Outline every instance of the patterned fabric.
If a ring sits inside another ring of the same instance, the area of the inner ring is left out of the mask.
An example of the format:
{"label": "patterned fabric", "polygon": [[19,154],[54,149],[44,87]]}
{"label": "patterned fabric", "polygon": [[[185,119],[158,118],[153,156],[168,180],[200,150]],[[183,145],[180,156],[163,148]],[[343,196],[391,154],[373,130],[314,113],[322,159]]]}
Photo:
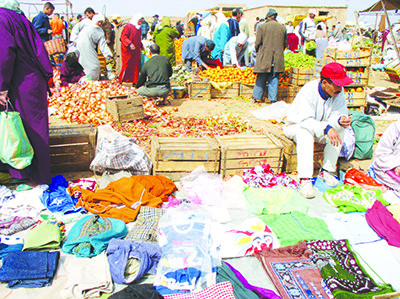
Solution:
{"label": "patterned fabric", "polygon": [[185,294],[183,294],[165,295],[164,298],[167,299],[235,299],[234,291],[231,283],[229,282],[224,282],[212,286],[204,290],[197,292]]}
{"label": "patterned fabric", "polygon": [[15,197],[12,190],[9,189],[5,186],[0,186],[0,208],[3,204],[3,203],[7,201],[15,198]]}
{"label": "patterned fabric", "polygon": [[394,291],[390,285],[384,284],[377,284],[367,273],[359,263],[357,258],[353,252],[350,245],[347,240],[323,241],[319,240],[307,244],[307,247],[314,253],[311,258],[320,270],[322,276],[335,298],[371,298],[377,295],[389,293]]}
{"label": "patterned fabric", "polygon": [[0,220],[0,234],[5,235],[11,235],[18,232],[26,229],[30,227],[36,223],[32,218],[28,217],[22,217],[15,216],[2,220]]}
{"label": "patterned fabric", "polygon": [[307,249],[306,242],[303,241],[296,245],[277,249],[266,249],[260,252],[254,254],[262,264],[265,270],[282,298],[287,299],[320,298],[333,298],[328,288],[324,287],[325,284],[317,267],[310,258],[311,252]]}
{"label": "patterned fabric", "polygon": [[157,231],[158,223],[161,217],[164,213],[164,209],[150,207],[146,206],[141,206],[140,211],[134,223],[134,225],[125,238],[125,240],[135,241],[140,240],[151,242],[157,242]]}
{"label": "patterned fabric", "polygon": [[254,168],[245,172],[243,176],[243,180],[248,186],[253,187],[266,187],[283,186],[295,189],[299,188],[298,187],[298,183],[293,179],[288,176],[284,172],[280,174],[275,175],[275,174],[271,167],[267,164],[268,165],[261,165]]}
{"label": "patterned fabric", "polygon": [[390,204],[383,199],[382,190],[365,190],[358,186],[339,185],[336,187],[328,190],[323,194],[323,198],[330,204],[335,207],[339,207],[339,212],[349,213],[350,212],[364,212],[374,204],[375,200],[379,200],[381,202],[386,206]]}

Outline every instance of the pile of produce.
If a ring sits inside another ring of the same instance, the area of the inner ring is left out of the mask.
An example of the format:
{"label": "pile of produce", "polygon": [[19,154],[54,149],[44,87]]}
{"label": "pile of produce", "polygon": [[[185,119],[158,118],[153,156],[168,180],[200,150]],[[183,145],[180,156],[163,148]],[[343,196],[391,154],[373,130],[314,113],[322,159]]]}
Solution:
{"label": "pile of produce", "polygon": [[210,68],[200,73],[200,78],[209,78],[213,82],[239,82],[247,84],[255,84],[256,76],[253,72],[253,68],[248,68],[242,69],[235,67],[231,67],[223,68],[217,67],[215,68]]}
{"label": "pile of produce", "polygon": [[178,65],[174,67],[173,68],[173,74],[170,78],[171,82],[172,85],[174,81],[180,86],[186,85],[184,84],[192,82],[191,75],[186,69],[184,65]]}
{"label": "pile of produce", "polygon": [[69,122],[76,122],[84,124],[91,123],[98,125],[108,123],[114,120],[106,110],[106,105],[105,105],[107,97],[128,94],[137,95],[134,88],[122,86],[122,85],[115,81],[108,82],[106,81],[92,81],[84,84],[70,84],[66,87],[56,88],[52,90],[52,95],[48,100],[49,107],[53,107],[57,109],[56,114],[59,118],[66,120]]}
{"label": "pile of produce", "polygon": [[381,52],[382,44],[380,43],[373,43],[372,39],[368,38],[364,38],[361,40],[359,40],[352,44],[352,47],[354,51],[366,51],[368,50],[364,48],[371,48],[372,46],[372,54],[380,54]]}
{"label": "pile of produce", "polygon": [[310,56],[302,53],[297,53],[289,52],[291,53],[287,53],[284,55],[285,63],[285,67],[314,67],[315,63],[315,57]]}
{"label": "pile of produce", "polygon": [[238,116],[230,114],[229,115],[223,114],[210,117],[201,118],[199,117],[178,117],[167,113],[167,114],[160,116],[158,120],[151,119],[138,121],[130,123],[120,123],[114,122],[112,125],[114,129],[129,137],[135,137],[137,140],[137,144],[143,148],[148,154],[150,151],[150,136],[171,137],[199,137],[219,135],[231,135],[255,130]]}
{"label": "pile of produce", "polygon": [[183,41],[187,39],[188,38],[182,38],[178,39],[175,39],[174,43],[175,45],[175,49],[176,61],[181,61],[182,57],[182,45]]}

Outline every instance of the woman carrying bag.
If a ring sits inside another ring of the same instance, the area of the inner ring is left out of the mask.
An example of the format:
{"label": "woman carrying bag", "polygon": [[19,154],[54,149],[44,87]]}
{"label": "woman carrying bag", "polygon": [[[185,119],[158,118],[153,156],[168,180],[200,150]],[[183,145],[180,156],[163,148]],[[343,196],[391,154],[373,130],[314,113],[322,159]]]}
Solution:
{"label": "woman carrying bag", "polygon": [[[19,114],[28,138],[34,152],[33,158],[30,165],[21,169],[17,169],[8,163],[0,162],[0,172],[7,172],[16,179],[27,179],[31,185],[44,184],[51,184],[49,146],[49,129],[47,95],[48,86],[47,82],[52,76],[52,67],[46,50],[38,34],[31,23],[19,8],[19,3],[15,0],[0,0],[0,51],[1,55],[0,64],[0,109],[3,119],[7,118],[6,106],[8,100]],[[10,136],[10,130],[3,127],[0,137]],[[0,153],[1,160],[9,154],[8,150]],[[13,111],[12,107],[7,107],[7,111]],[[23,163],[17,167],[25,166]]]}

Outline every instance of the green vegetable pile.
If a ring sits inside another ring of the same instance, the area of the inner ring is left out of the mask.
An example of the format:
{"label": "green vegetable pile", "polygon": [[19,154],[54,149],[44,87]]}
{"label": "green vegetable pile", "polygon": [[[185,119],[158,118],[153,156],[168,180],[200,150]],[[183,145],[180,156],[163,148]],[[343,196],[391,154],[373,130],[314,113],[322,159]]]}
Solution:
{"label": "green vegetable pile", "polygon": [[178,81],[177,82],[179,86],[182,86],[186,84],[184,83],[190,83],[191,81],[191,74],[188,72],[187,71],[184,65],[178,65],[174,67],[173,68],[173,75],[169,78],[172,80]]}
{"label": "green vegetable pile", "polygon": [[310,56],[302,53],[295,53],[289,52],[291,53],[287,53],[284,55],[285,63],[285,67],[314,67],[315,63],[315,57]]}

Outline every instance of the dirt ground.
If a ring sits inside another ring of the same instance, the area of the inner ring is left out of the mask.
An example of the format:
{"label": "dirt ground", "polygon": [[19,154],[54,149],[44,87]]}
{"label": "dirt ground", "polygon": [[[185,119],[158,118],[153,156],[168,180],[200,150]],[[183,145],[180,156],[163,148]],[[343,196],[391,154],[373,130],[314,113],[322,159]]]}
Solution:
{"label": "dirt ground", "polygon": [[[282,133],[283,124],[273,124],[269,121],[259,120],[252,115],[251,111],[259,109],[269,105],[264,103],[253,103],[248,99],[240,97],[235,98],[200,100],[186,98],[182,99],[171,100],[171,104],[166,106],[162,106],[162,109],[170,110],[177,116],[197,116],[206,117],[216,115],[217,113],[236,114],[240,116],[243,120],[248,122],[253,128],[262,130],[266,132]],[[388,113],[374,118],[376,126],[377,139],[393,121],[400,118],[400,109],[391,107]],[[390,81],[386,73],[378,71],[372,71],[370,77],[369,86],[371,89],[375,87],[388,87],[399,89],[400,94],[399,84]],[[340,165],[343,170],[352,167],[364,169],[368,169],[371,162],[370,160],[359,161],[353,159],[349,161],[342,161]],[[75,172],[73,173],[62,173],[69,180],[85,177],[92,176],[92,172]],[[50,125],[58,124],[67,124],[55,116],[50,116]],[[174,108],[179,108],[175,112]]]}

